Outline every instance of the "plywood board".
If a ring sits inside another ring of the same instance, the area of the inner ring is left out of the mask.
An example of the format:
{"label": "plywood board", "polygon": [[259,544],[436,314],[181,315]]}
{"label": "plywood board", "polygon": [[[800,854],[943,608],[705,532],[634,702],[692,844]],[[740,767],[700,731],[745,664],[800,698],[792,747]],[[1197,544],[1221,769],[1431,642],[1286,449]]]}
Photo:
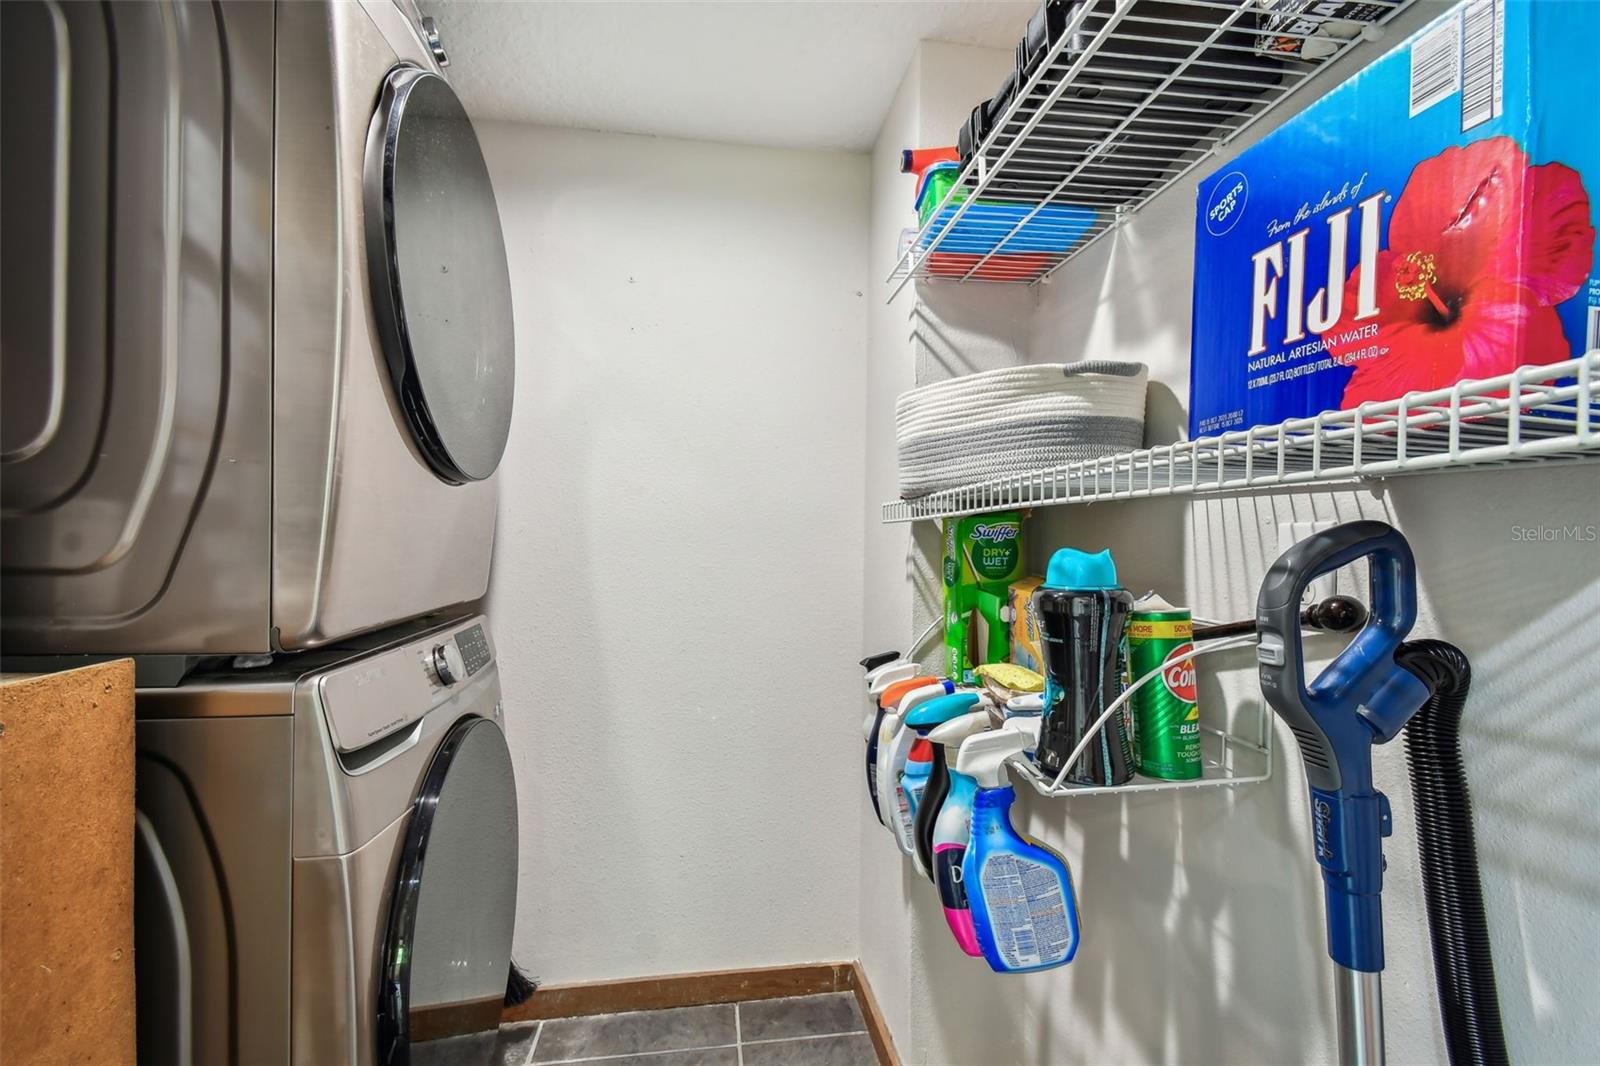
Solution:
{"label": "plywood board", "polygon": [[134,738],[134,668],[130,659],[56,673],[0,682],[0,948],[0,1062],[23,1064],[132,1064],[135,1059],[133,932]]}

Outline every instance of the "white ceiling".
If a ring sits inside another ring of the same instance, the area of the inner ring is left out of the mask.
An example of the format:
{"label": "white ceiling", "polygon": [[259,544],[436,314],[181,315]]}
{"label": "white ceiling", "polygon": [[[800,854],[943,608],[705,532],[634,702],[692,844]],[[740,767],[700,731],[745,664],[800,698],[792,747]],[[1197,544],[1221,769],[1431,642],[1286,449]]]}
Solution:
{"label": "white ceiling", "polygon": [[920,39],[1012,49],[1039,0],[796,0],[713,2],[705,0],[524,0],[419,0],[422,11],[437,18],[455,87],[474,117],[725,142],[817,149],[868,150]]}

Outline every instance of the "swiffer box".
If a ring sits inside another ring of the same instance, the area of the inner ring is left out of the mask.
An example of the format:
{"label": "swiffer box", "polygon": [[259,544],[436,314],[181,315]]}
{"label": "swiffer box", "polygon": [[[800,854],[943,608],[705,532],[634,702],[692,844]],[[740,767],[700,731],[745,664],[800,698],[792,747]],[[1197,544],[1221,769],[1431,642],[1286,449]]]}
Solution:
{"label": "swiffer box", "polygon": [[1600,3],[1470,0],[1454,7],[1202,182],[1198,192],[1190,422],[1191,438],[1277,422],[1509,373],[1519,365],[1564,361],[1596,346],[1600,324],[1600,285],[1595,258],[1600,166],[1600,68]]}

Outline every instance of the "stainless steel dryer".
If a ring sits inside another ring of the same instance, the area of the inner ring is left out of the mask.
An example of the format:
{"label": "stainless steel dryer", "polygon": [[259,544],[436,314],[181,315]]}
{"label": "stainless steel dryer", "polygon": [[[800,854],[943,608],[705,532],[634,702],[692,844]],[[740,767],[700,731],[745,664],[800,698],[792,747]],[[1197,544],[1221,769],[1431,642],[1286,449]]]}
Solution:
{"label": "stainless steel dryer", "polygon": [[495,472],[507,439],[514,381],[510,290],[498,210],[471,124],[440,69],[444,53],[412,8],[389,1],[84,4],[18,0],[0,5],[8,58],[0,71],[0,138],[3,142],[0,337],[2,638],[7,653],[211,654],[303,649],[480,598],[486,589],[496,508]]}
{"label": "stainless steel dryer", "polygon": [[502,731],[500,692],[492,640],[481,616],[371,650],[319,650],[243,675],[192,675],[179,687],[139,691],[137,708],[138,778],[136,920],[140,1060],[170,1066],[232,1062],[317,1064],[403,1062],[411,1042],[496,1027],[506,986],[517,886],[517,813],[511,762]]}

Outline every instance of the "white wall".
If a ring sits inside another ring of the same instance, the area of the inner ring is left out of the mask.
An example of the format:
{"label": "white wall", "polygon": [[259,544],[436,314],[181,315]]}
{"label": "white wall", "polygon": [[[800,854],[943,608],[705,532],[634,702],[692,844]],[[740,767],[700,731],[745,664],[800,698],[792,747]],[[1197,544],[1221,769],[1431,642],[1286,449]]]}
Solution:
{"label": "white wall", "polygon": [[[863,604],[864,651],[908,650],[911,639],[933,619],[937,530],[883,525],[878,520],[879,504],[897,494],[893,414],[895,397],[931,375],[941,377],[1021,362],[1036,300],[1032,290],[1016,287],[945,285],[923,297],[908,290],[891,305],[883,280],[895,266],[900,230],[915,224],[914,177],[898,173],[900,149],[940,145],[954,128],[948,115],[993,91],[1012,60],[1009,52],[924,41],[911,63],[879,133],[871,159],[870,324],[866,395],[865,481],[860,515],[864,526]],[[874,817],[865,797],[858,743],[852,794],[865,816],[860,825],[860,959],[903,1054],[914,1046],[910,1037],[928,1016],[928,985],[922,970],[921,932],[911,927],[912,904],[920,889]],[[912,534],[922,538],[921,550],[907,550]]]}
{"label": "white wall", "polygon": [[[1584,652],[1600,602],[1600,547],[1582,542],[1527,543],[1514,539],[1512,526],[1600,524],[1600,467],[1546,470],[1423,476],[1352,490],[1101,504],[1041,510],[1028,529],[1036,568],[1056,546],[1112,547],[1128,588],[1152,588],[1218,617],[1248,617],[1264,570],[1278,554],[1277,522],[1381,517],[1406,531],[1418,555],[1423,611],[1414,633],[1457,642],[1473,661],[1476,681],[1466,712],[1465,744],[1502,1006],[1514,1061],[1585,1062],[1600,1024],[1592,916],[1600,902],[1600,838],[1591,830],[1600,790],[1593,739],[1600,661]],[[1309,847],[1303,778],[1292,736],[1277,729],[1277,767],[1270,783],[1236,789],[1048,802],[1025,794],[1018,803],[1019,826],[1063,851],[1073,868],[1083,923],[1081,952],[1070,968],[1027,977],[1000,977],[961,955],[946,932],[932,887],[902,872],[888,837],[863,804],[862,956],[876,988],[903,982],[887,1013],[906,1060],[938,1063],[1333,1062],[1332,994],[1323,940],[1320,887]],[[1128,227],[1067,267],[1041,292],[1024,347],[1029,362],[1106,357],[1140,359],[1152,367],[1150,442],[1179,439],[1186,417],[1194,180],[1154,200]],[[1386,991],[1391,1062],[1444,1062],[1417,868],[1415,829],[1401,743],[1378,753],[1377,780],[1393,801],[1396,831],[1386,845]],[[937,545],[897,528],[877,535],[904,553],[890,566],[868,532],[867,602],[909,603],[912,625],[869,617],[867,646],[904,642],[928,614],[935,591],[914,577],[929,570]],[[1203,713],[1253,715],[1260,701],[1249,656],[1223,657],[1201,666]],[[873,331],[871,380],[943,377],[906,339]],[[1015,309],[997,306],[990,316],[964,314],[965,329],[1014,346]],[[874,157],[874,266],[895,182]],[[920,92],[905,103],[923,128],[952,128],[961,118]],[[869,505],[891,497],[893,460],[868,452]],[[921,292],[922,332],[937,335],[947,284]],[[892,409],[893,396],[869,390],[868,425]],[[943,70],[925,52],[912,84],[937,82]],[[1396,39],[1438,9],[1422,4],[1396,30]],[[892,113],[878,145],[904,136]],[[1361,591],[1343,575],[1340,592]],[[967,287],[987,298],[994,286]]]}
{"label": "white wall", "polygon": [[499,648],[521,807],[521,875],[515,958],[544,981],[563,982],[849,958],[856,956],[856,777],[860,585],[867,204],[865,157],[746,148],[491,123],[481,131],[508,243],[518,343],[516,418],[501,475],[501,509],[489,608]]}

